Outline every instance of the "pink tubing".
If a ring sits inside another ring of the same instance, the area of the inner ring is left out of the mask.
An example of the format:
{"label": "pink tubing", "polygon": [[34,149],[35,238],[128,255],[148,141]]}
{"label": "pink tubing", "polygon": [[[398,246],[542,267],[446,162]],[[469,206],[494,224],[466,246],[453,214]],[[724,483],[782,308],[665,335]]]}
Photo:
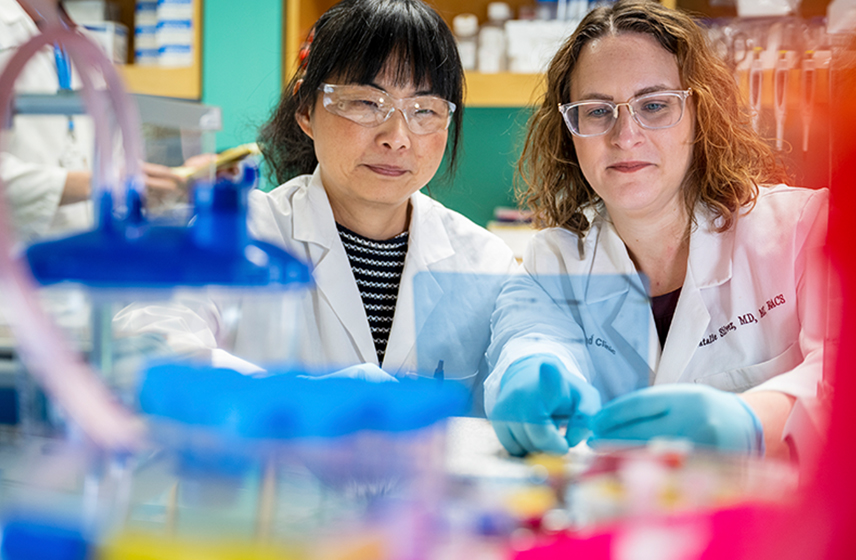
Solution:
{"label": "pink tubing", "polygon": [[[6,308],[13,324],[19,350],[32,375],[41,383],[47,394],[94,443],[110,449],[134,449],[142,443],[145,429],[142,420],[123,407],[103,384],[98,376],[70,347],[61,331],[44,312],[39,303],[31,274],[21,260],[12,257],[13,238],[4,195],[0,197],[0,290],[6,302]],[[90,74],[84,70],[93,68],[102,72],[123,136],[126,175],[136,178],[129,188],[139,189],[143,183],[139,181],[141,144],[137,135],[139,130],[135,107],[131,103],[114,68],[97,46],[75,31],[63,28],[56,19],[43,32],[18,48],[0,77],[0,122],[4,122],[12,100],[14,83],[27,61],[40,49],[47,45],[60,44],[67,50],[82,79],[84,103],[95,123],[96,143],[99,150],[99,171],[93,174],[93,184],[100,185],[107,180],[112,161],[112,145],[108,124],[103,111],[99,111],[97,95]],[[0,178],[0,191],[5,192],[5,186]]]}

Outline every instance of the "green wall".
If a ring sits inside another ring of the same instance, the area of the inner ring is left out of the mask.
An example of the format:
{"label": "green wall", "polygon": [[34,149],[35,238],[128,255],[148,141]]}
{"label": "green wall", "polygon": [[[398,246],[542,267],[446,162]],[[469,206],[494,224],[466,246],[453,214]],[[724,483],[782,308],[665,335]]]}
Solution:
{"label": "green wall", "polygon": [[[230,0],[206,0],[204,5],[202,103],[221,107],[223,115],[223,130],[217,134],[216,145],[218,151],[255,140],[257,127],[264,122],[277,102],[282,84],[283,0],[254,0],[251,8],[236,9],[236,4]],[[451,208],[460,212],[480,225],[485,225],[491,219],[495,206],[513,206],[512,186],[514,168],[519,151],[527,112],[518,108],[466,108],[464,117],[462,150],[457,172],[451,180],[441,173],[429,186],[430,194]],[[263,183],[262,188],[273,187]]]}
{"label": "green wall", "polygon": [[482,226],[492,219],[494,208],[498,206],[515,207],[512,190],[515,171],[523,140],[528,110],[519,108],[484,108],[474,107],[465,109],[463,128],[463,142],[457,171],[451,182],[442,171],[429,185],[430,194],[445,205],[461,213]]}
{"label": "green wall", "polygon": [[203,58],[202,103],[221,107],[223,116],[223,130],[217,134],[217,151],[255,140],[257,128],[268,116],[278,99],[282,80],[283,11],[284,2],[280,0],[253,0],[249,5],[240,5],[232,0],[205,0],[203,13]]}

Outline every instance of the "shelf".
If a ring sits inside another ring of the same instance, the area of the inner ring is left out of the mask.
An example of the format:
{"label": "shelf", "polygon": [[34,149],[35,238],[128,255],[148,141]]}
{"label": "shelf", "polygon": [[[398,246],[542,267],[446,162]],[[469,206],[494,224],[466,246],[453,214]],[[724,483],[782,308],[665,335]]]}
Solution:
{"label": "shelf", "polygon": [[168,68],[153,66],[122,65],[117,67],[125,82],[126,86],[130,92],[135,93],[168,97],[199,100],[201,96],[201,69],[199,65],[188,67]]}
{"label": "shelf", "polygon": [[520,74],[510,73],[486,74],[474,72],[466,72],[466,94],[465,103],[467,107],[519,107],[537,104],[544,90],[544,83],[542,74]]}
{"label": "shelf", "polygon": [[[465,104],[469,107],[510,107],[532,105],[543,90],[539,75],[502,73],[498,74],[483,74],[468,72],[466,79],[467,83]],[[285,59],[283,66],[284,78],[283,83],[287,83],[294,73],[299,49],[314,22],[328,9],[335,4],[335,0],[286,0],[284,45]],[[455,14],[468,11],[476,14],[482,21],[486,19],[487,1],[475,0],[428,0],[450,25]],[[515,11],[520,5],[527,4],[526,0],[512,0],[510,3]]]}
{"label": "shelf", "polygon": [[[174,68],[156,66],[118,65],[117,69],[124,79],[126,86],[131,93],[195,100],[200,100],[202,96],[202,4],[203,0],[192,0],[193,10],[194,34],[192,47],[194,61],[191,66]],[[120,20],[128,27],[131,37],[133,33],[135,0],[116,0],[120,7]],[[129,56],[133,59],[133,39],[128,44]]]}

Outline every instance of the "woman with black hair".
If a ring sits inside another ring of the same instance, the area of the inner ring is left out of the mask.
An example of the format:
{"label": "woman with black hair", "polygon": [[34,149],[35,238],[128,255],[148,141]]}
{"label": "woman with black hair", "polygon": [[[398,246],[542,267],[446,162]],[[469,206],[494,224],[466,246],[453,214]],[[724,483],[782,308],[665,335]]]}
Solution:
{"label": "woman with black hair", "polygon": [[[302,341],[297,359],[307,365],[328,368],[348,367],[351,374],[376,378],[415,374],[463,380],[470,387],[480,387],[484,353],[488,343],[490,314],[504,276],[518,267],[509,248],[498,238],[420,192],[435,175],[445,154],[452,171],[457,158],[463,110],[463,73],[453,35],[441,17],[421,0],[345,0],[324,13],[312,29],[300,68],[259,137],[260,147],[280,186],[268,193],[253,191],[250,196],[250,232],[259,239],[278,244],[311,264],[316,287],[302,312]],[[234,336],[220,325],[179,334],[241,357],[240,344],[223,344]],[[196,316],[184,324],[200,325]]]}

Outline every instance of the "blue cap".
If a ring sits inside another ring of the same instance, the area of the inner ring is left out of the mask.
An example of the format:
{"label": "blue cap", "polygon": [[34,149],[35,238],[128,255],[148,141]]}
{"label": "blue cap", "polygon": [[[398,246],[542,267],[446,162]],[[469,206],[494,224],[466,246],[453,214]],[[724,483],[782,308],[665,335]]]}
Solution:
{"label": "blue cap", "polygon": [[21,518],[7,521],[3,524],[2,533],[2,545],[0,545],[0,559],[5,560],[85,560],[89,555],[89,545],[79,530],[59,522],[55,523],[47,519],[38,519]]}
{"label": "blue cap", "polygon": [[112,212],[112,196],[108,191],[101,200],[98,225],[94,230],[55,240],[36,243],[26,250],[26,258],[37,282],[43,285],[71,282],[98,288],[164,288],[211,285],[283,288],[304,287],[312,284],[309,267],[280,247],[250,239],[247,229],[248,194],[255,182],[257,171],[248,165],[236,183],[224,177],[214,183],[196,183],[194,190],[194,220],[189,227],[162,226],[149,223],[142,213],[142,203],[135,189],[128,190],[128,212],[124,218],[116,218]]}
{"label": "blue cap", "polygon": [[140,410],[150,415],[178,421],[185,424],[215,428],[225,435],[250,438],[285,439],[308,437],[337,437],[363,430],[402,432],[426,427],[450,416],[466,414],[469,406],[469,392],[463,385],[455,383],[439,383],[429,378],[403,379],[398,382],[376,382],[346,378],[316,378],[298,375],[303,372],[272,372],[266,377],[249,377],[233,370],[185,364],[153,365],[145,372],[139,395]]}

